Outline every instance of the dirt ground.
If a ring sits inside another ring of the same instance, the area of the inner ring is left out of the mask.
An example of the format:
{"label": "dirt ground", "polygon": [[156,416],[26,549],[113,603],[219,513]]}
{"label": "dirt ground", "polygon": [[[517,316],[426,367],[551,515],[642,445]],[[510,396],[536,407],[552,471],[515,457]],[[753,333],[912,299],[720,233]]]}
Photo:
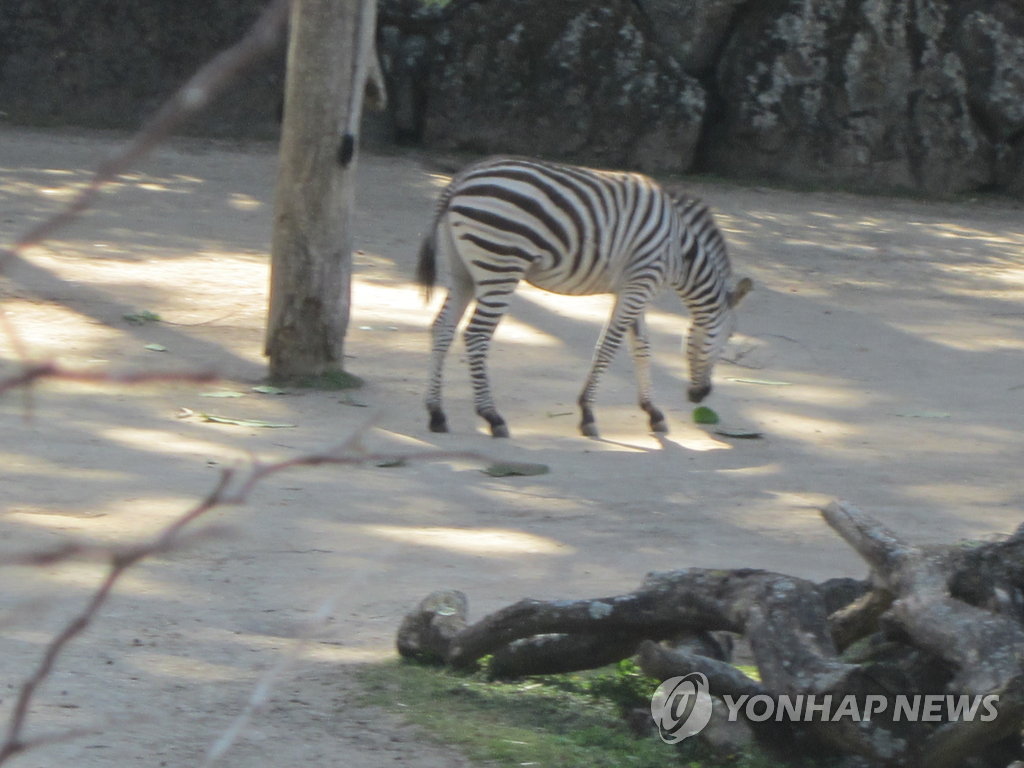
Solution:
{"label": "dirt ground", "polygon": [[[348,367],[368,382],[359,392],[254,393],[266,367],[261,354],[275,157],[273,146],[181,141],[162,149],[103,196],[97,208],[29,255],[36,268],[0,283],[9,324],[31,356],[85,369],[218,369],[221,382],[125,387],[51,383],[0,398],[0,556],[47,549],[69,540],[105,545],[135,542],[154,533],[211,491],[222,470],[332,446],[372,419],[362,443],[368,450],[471,450],[500,459],[546,463],[550,475],[501,479],[484,476],[470,460],[288,470],[259,484],[246,505],[216,509],[203,520],[229,527],[227,534],[143,563],[129,571],[94,624],[67,650],[33,704],[29,736],[86,728],[90,734],[17,757],[23,766],[197,765],[271,672],[282,665],[269,699],[220,766],[455,766],[463,761],[402,724],[400,699],[388,712],[359,703],[354,665],[389,657],[400,617],[431,589],[462,588],[475,618],[517,599],[600,596],[632,590],[646,571],[696,566],[768,568],[815,579],[865,573],[860,561],[823,524],[816,509],[835,497],[851,501],[915,542],[940,543],[1010,531],[1024,519],[1021,436],[1024,425],[1024,220],[1019,203],[986,200],[945,203],[742,187],[699,181],[690,186],[713,205],[730,242],[736,271],[756,280],[710,401],[726,423],[762,430],[761,440],[728,440],[691,424],[680,342],[686,323],[675,296],[664,295],[651,314],[657,400],[670,414],[671,435],[660,441],[646,432],[625,354],[598,392],[599,441],[578,437],[573,404],[608,304],[606,298],[562,298],[523,289],[491,355],[498,402],[512,429],[512,440],[493,441],[472,412],[465,366],[452,354],[446,395],[452,435],[431,435],[421,403],[427,360],[426,331],[440,298],[426,308],[411,281],[415,253],[448,164],[416,154],[364,155],[360,161],[356,267]],[[9,717],[17,688],[38,662],[45,643],[81,606],[103,577],[100,563],[76,561],[0,570],[0,719]],[[0,241],[6,242],[64,202],[124,137],[105,133],[37,132],[1,128],[0,133]],[[202,413],[296,425],[272,429],[205,422]],[[17,371],[11,335],[2,337],[3,376]],[[164,322],[132,326],[123,315],[156,312]],[[234,398],[203,397],[219,389],[245,394]]]}

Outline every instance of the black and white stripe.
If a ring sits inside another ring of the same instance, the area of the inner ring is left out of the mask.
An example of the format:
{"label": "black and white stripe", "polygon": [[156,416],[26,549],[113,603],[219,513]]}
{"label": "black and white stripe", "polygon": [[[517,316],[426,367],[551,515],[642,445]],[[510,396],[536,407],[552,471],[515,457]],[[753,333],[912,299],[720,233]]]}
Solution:
{"label": "black and white stripe", "polygon": [[492,158],[470,166],[455,177],[441,195],[435,221],[420,250],[417,278],[429,293],[436,280],[436,249],[446,251],[451,269],[451,288],[434,324],[430,379],[426,403],[433,432],[448,431],[441,403],[442,367],[458,324],[471,300],[477,302],[464,333],[477,413],[489,423],[493,436],[508,436],[507,425],[494,406],[486,371],[486,357],[492,336],[520,279],[555,293],[573,295],[614,294],[616,298],[611,317],[598,342],[590,371],[578,400],[582,414],[580,429],[584,435],[597,436],[592,406],[597,384],[625,335],[629,334],[638,382],[640,407],[648,414],[652,431],[667,432],[665,418],[650,400],[649,347],[643,312],[658,290],[668,283],[681,296],[693,319],[687,345],[691,381],[689,400],[699,403],[711,390],[711,371],[734,327],[733,307],[752,286],[748,278],[733,285],[725,243],[708,209],[700,201],[666,191],[650,177],[633,173],[605,171],[517,158]]}

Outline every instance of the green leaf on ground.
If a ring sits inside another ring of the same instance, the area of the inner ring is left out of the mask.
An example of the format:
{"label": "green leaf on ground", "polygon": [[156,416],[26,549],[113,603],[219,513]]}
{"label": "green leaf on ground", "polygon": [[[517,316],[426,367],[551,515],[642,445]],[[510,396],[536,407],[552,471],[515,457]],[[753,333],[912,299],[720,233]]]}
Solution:
{"label": "green leaf on ground", "polygon": [[127,313],[122,316],[124,320],[133,325],[142,325],[154,322],[158,322],[162,319],[158,314],[145,310],[142,311],[137,313]]}
{"label": "green leaf on ground", "polygon": [[157,352],[166,352],[168,351],[166,347],[162,345],[154,343],[150,343],[152,344],[148,344],[143,347],[147,350]]}
{"label": "green leaf on ground", "polygon": [[520,462],[495,462],[481,471],[493,477],[524,476],[532,476],[546,474],[550,472],[550,468],[547,464]]}
{"label": "green leaf on ground", "polygon": [[694,422],[698,424],[705,424],[709,425],[719,423],[720,420],[718,414],[711,408],[704,406],[698,406],[693,410],[692,417]]}
{"label": "green leaf on ground", "polygon": [[282,395],[286,394],[286,390],[270,385],[260,385],[251,387],[251,391],[261,394],[270,395]]}

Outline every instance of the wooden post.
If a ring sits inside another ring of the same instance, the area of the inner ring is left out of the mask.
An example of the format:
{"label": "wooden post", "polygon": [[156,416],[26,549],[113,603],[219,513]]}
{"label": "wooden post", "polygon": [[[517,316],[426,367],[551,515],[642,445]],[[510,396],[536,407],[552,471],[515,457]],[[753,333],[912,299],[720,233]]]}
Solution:
{"label": "wooden post", "polygon": [[281,380],[318,376],[343,368],[343,345],[349,317],[351,266],[351,220],[358,135],[367,70],[374,55],[376,0],[294,0],[292,6],[279,167],[275,198],[269,315],[265,347],[272,379]]}

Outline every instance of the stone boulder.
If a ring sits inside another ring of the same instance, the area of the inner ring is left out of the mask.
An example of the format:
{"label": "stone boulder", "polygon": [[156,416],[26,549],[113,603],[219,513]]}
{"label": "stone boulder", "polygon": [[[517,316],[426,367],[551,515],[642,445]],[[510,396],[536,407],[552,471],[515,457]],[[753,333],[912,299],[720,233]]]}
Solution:
{"label": "stone boulder", "polygon": [[995,145],[995,187],[1020,194],[1024,192],[1024,6],[1016,0],[971,0],[957,5],[958,13],[952,20],[952,47],[963,63],[968,87],[968,104],[974,117]]}
{"label": "stone boulder", "polygon": [[746,7],[718,64],[716,84],[722,109],[720,123],[708,131],[706,166],[725,173],[764,175],[792,181],[875,190],[910,189],[944,195],[994,184],[996,149],[974,116],[969,95],[969,74],[963,58],[947,44],[953,18],[946,4],[935,0],[816,0],[764,0]]}
{"label": "stone boulder", "polygon": [[741,6],[746,5],[748,0],[635,0],[635,4],[645,16],[654,37],[665,51],[679,62],[687,73],[699,77],[703,77],[713,72],[719,55],[727,40]]}

